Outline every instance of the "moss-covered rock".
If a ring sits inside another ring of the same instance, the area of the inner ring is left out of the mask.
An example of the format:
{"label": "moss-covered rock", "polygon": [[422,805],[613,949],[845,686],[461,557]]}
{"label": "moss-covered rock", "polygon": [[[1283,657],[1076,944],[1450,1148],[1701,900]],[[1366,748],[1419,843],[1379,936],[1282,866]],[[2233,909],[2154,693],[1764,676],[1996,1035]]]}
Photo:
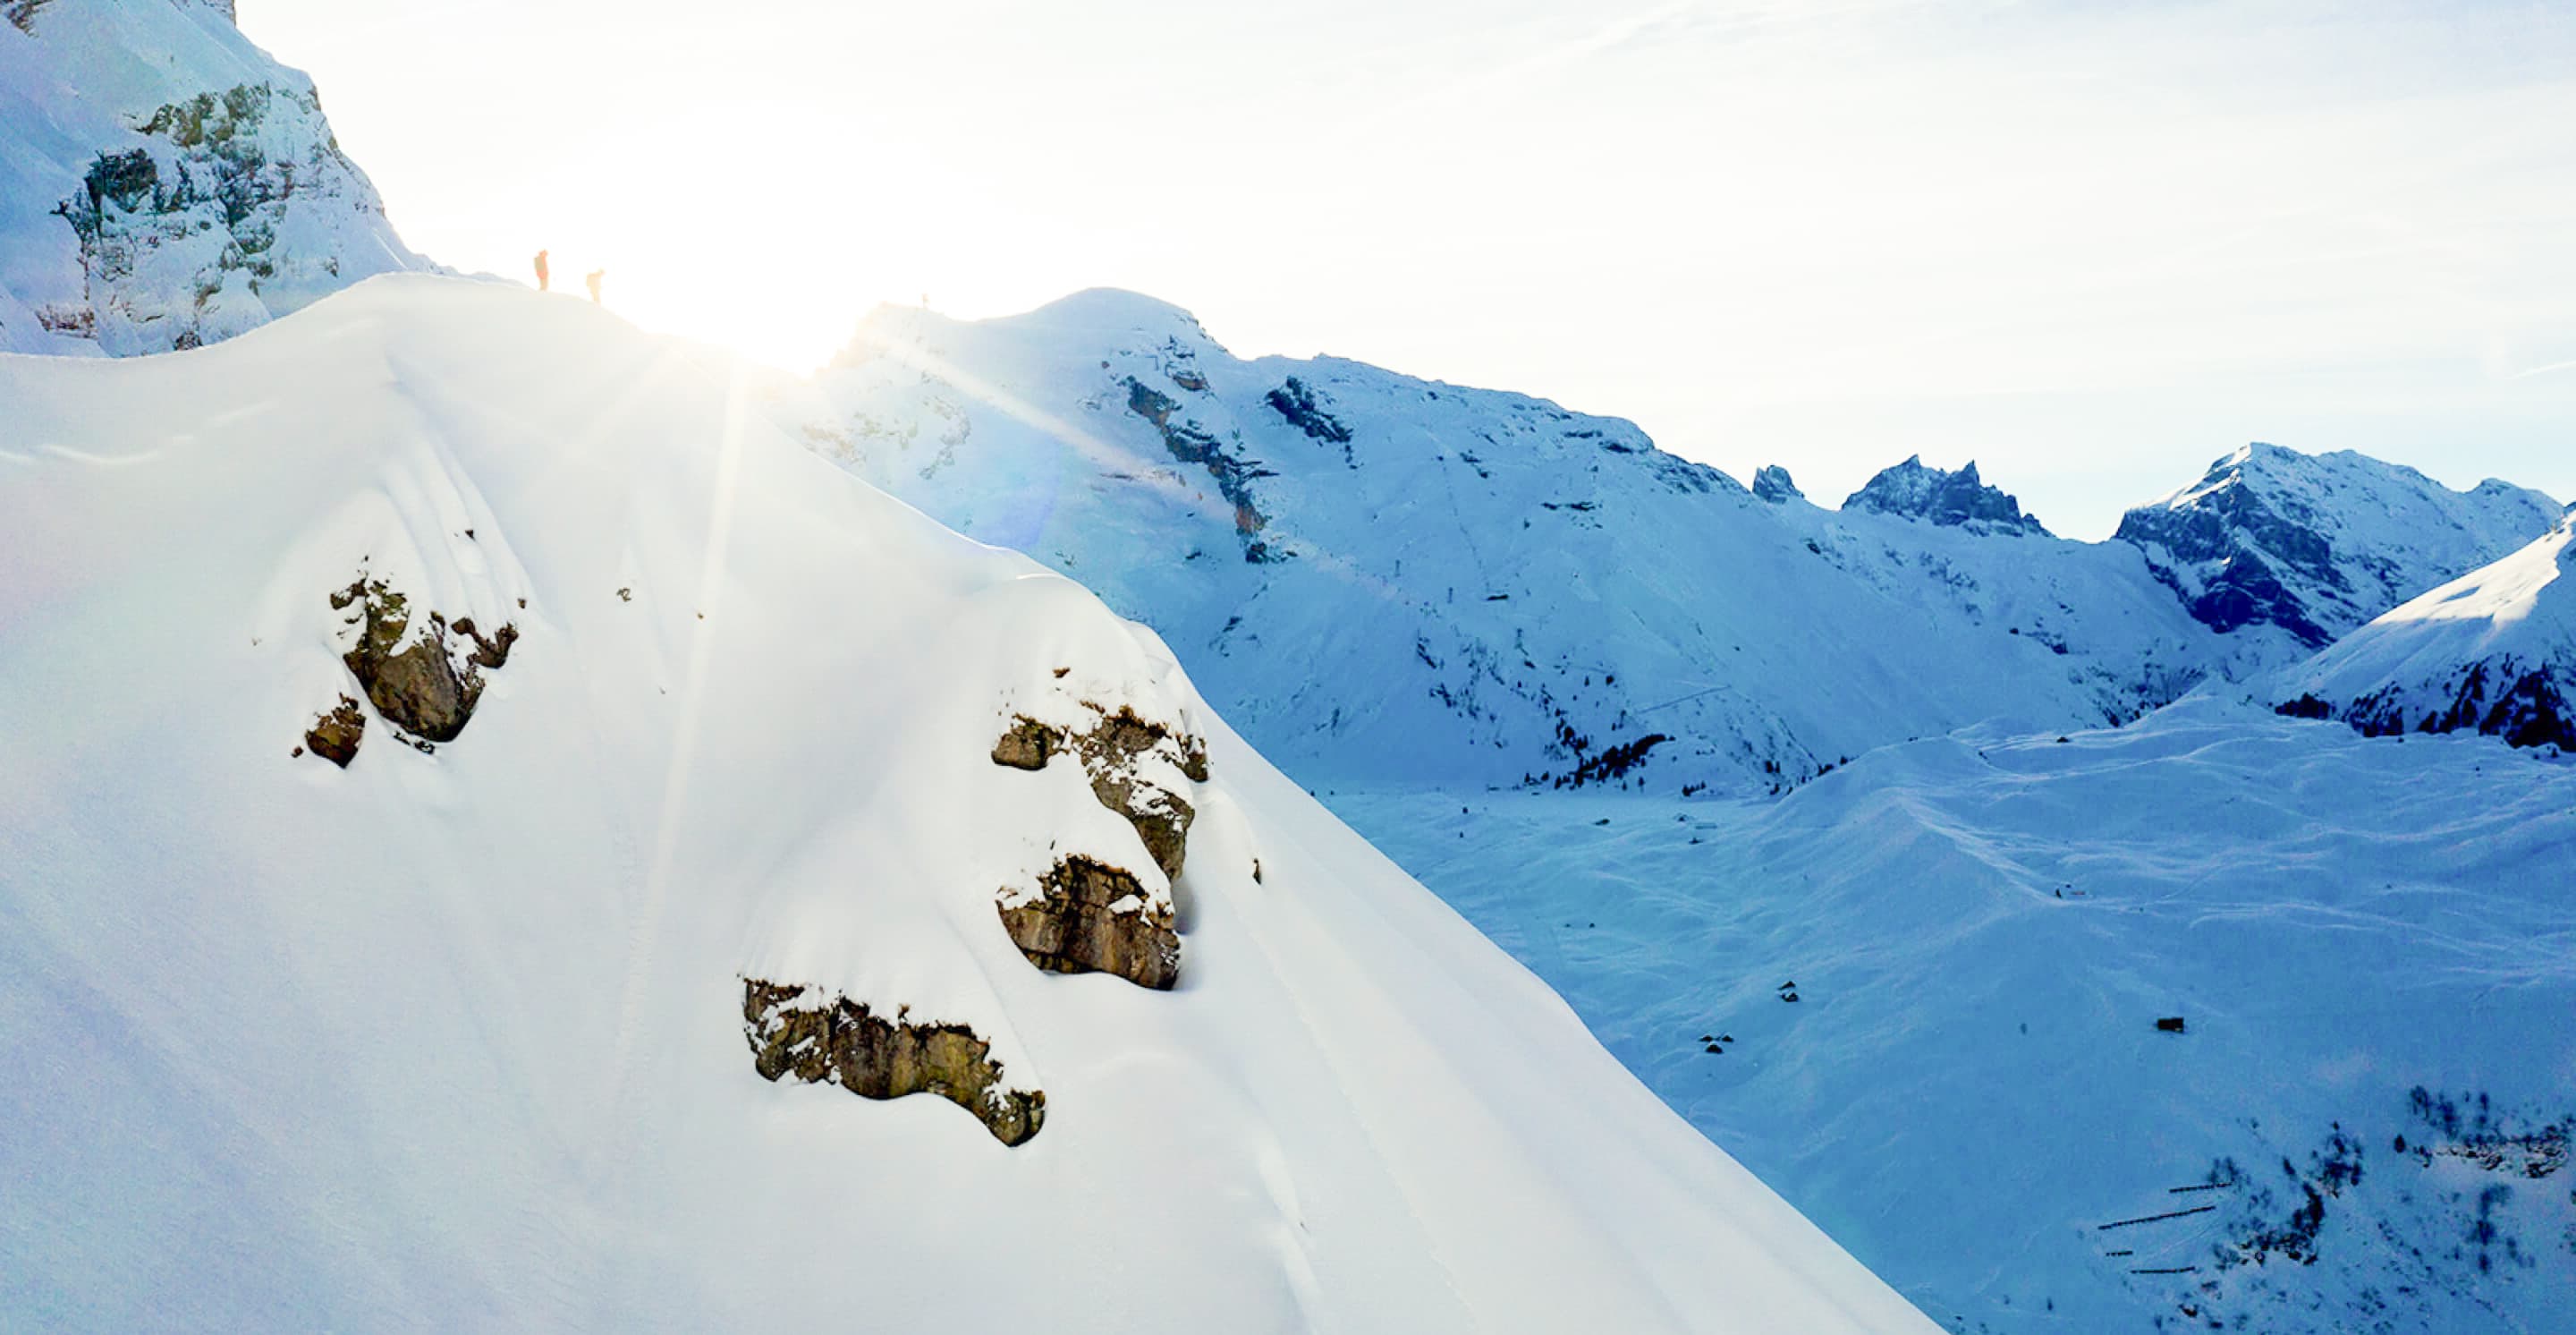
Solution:
{"label": "moss-covered rock", "polygon": [[1001,1065],[990,1058],[990,1043],[962,1024],[910,1021],[907,1008],[890,1021],[863,1004],[813,988],[745,978],[743,1008],[745,1032],[759,1075],[774,1082],[790,1075],[807,1083],[834,1083],[862,1097],[884,1100],[916,1093],[934,1093],[970,1111],[1002,1144],[1016,1146],[1035,1136],[1044,1122],[1044,1091],[1013,1089],[1004,1083]]}
{"label": "moss-covered rock", "polygon": [[1107,972],[1150,989],[1169,990],[1178,980],[1181,947],[1169,900],[1149,895],[1133,873],[1078,853],[1064,858],[1041,877],[1035,895],[1005,891],[999,914],[1012,940],[1034,965],[1054,973]]}

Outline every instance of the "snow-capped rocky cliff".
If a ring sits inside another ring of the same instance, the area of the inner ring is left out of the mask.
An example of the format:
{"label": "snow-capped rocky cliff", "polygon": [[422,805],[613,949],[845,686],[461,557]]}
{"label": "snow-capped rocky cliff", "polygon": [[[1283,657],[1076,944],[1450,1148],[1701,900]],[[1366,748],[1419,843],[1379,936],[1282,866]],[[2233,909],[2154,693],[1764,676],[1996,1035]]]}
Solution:
{"label": "snow-capped rocky cliff", "polygon": [[229,0],[14,0],[0,29],[0,351],[128,355],[193,347],[239,334],[373,274],[429,267],[397,237],[368,178],[337,146],[310,78],[277,63],[238,32]]}
{"label": "snow-capped rocky cliff", "polygon": [[2371,735],[2468,730],[2502,737],[2514,746],[2576,750],[2576,514],[2569,515],[2553,532],[2503,559],[2413,599],[2365,625],[2283,676],[2273,690],[2283,713],[2340,719]]}
{"label": "snow-capped rocky cliff", "polygon": [[0,356],[0,1183],[0,1324],[41,1329],[744,1329],[936,1323],[971,1329],[1922,1332],[1931,1325],[1640,1087],[1549,991],[1309,799],[1211,712],[1157,638],[1021,556],[963,540],[779,437],[732,374],[580,302],[451,278],[386,276],[202,353],[119,362]]}
{"label": "snow-capped rocky cliff", "polygon": [[1912,456],[1902,463],[1883,470],[1845,501],[1843,510],[1891,515],[1948,527],[1965,526],[1980,532],[2046,534],[2037,516],[2023,513],[2016,498],[1996,487],[1983,484],[1973,460],[1954,472],[1924,465],[1919,456]]}
{"label": "snow-capped rocky cliff", "polygon": [[[1926,523],[1860,509],[1839,515],[1806,505],[1784,472],[1760,477],[1757,495],[1717,471],[1662,452],[1633,425],[1510,394],[1431,383],[1341,359],[1236,359],[1177,307],[1101,290],[1007,319],[963,323],[918,310],[880,309],[835,366],[776,406],[814,448],[966,533],[1024,551],[1089,583],[1120,612],[1152,623],[1237,724],[1300,774],[1552,786],[1637,782],[1728,791],[1779,791],[1870,747],[1992,719],[2035,731],[2127,718],[2184,690],[2221,658],[2217,637],[2188,619],[2129,547],[2056,541],[1970,472],[1921,488]],[[1892,471],[1887,508],[1909,512]]]}
{"label": "snow-capped rocky cliff", "polygon": [[2249,662],[2277,666],[2325,646],[2402,601],[2505,555],[2551,529],[2560,506],[2540,493],[2492,479],[2467,492],[2456,492],[2414,470],[2346,451],[2315,456],[2256,442],[2219,459],[2198,482],[2125,515],[2115,537],[2140,547],[2153,569],[2205,625],[2248,642],[2234,651]]}

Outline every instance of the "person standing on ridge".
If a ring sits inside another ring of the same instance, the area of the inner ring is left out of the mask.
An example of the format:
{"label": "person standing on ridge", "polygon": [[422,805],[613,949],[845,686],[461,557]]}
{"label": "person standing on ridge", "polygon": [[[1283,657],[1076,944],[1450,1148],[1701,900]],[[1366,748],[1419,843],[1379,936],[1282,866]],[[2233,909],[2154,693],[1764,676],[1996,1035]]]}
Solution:
{"label": "person standing on ridge", "polygon": [[591,270],[584,279],[591,300],[597,305],[601,299],[601,288],[605,270]]}
{"label": "person standing on ridge", "polygon": [[544,292],[550,290],[549,250],[542,249],[534,256],[534,267],[540,291]]}

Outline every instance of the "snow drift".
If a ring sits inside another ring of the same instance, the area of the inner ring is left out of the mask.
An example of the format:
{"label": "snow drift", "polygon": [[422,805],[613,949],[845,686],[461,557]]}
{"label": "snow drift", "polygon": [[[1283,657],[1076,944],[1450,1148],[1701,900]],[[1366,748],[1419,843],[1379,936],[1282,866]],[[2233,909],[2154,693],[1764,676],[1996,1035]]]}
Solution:
{"label": "snow drift", "polygon": [[[381,277],[223,346],[124,363],[0,356],[0,1034],[0,1312],[41,1327],[687,1328],[938,1323],[1028,1330],[1924,1330],[1927,1322],[1639,1086],[1545,988],[1286,781],[1205,706],[1158,639],[1023,557],[963,540],[777,437],[732,378],[581,303],[456,279]],[[1125,872],[1135,892],[1073,907],[1048,959],[1004,923],[1075,856]],[[1168,991],[1088,949],[1166,927],[1178,953]],[[360,718],[344,769],[306,744],[319,723]]]}

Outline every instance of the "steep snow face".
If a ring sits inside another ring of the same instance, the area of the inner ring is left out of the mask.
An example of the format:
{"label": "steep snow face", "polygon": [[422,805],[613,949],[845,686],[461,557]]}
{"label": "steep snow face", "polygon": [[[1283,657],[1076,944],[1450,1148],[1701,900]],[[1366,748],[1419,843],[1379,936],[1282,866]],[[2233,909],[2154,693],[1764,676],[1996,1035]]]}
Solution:
{"label": "steep snow face", "polygon": [[1754,496],[1719,472],[1663,453],[1629,422],[1573,414],[1544,401],[1417,380],[1345,360],[1235,359],[1182,311],[1134,294],[1091,291],[1020,317],[969,324],[892,308],[871,315],[842,361],[777,407],[814,448],[964,532],[1022,550],[1089,583],[1117,610],[1153,624],[1233,721],[1300,777],[1778,790],[1871,747],[1991,719],[2050,729],[2128,717],[2190,683],[2215,656],[2216,638],[2181,615],[2131,552],[1860,514],[1843,521],[1804,504],[1781,474]]}
{"label": "steep snow face", "polygon": [[428,267],[396,237],[372,184],[335,142],[310,79],[277,63],[238,33],[226,0],[16,0],[0,33],[0,351],[124,355],[169,351],[231,337],[373,274]]}
{"label": "steep snow face", "polygon": [[2495,563],[2409,601],[2350,634],[2314,658],[2283,674],[2273,692],[2283,713],[2340,719],[2369,734],[2466,730],[2499,736],[2519,747],[2551,746],[2576,752],[2576,514],[2569,515],[2552,533]]}
{"label": "steep snow face", "polygon": [[2198,483],[2125,515],[2115,537],[2137,545],[2198,619],[2223,633],[2254,637],[2246,659],[2270,667],[2319,649],[2408,598],[2503,556],[2551,529],[2560,507],[2545,495],[2492,479],[2465,493],[2453,491],[2415,471],[2347,451],[2313,456],[2257,442],[2215,462]]}
{"label": "steep snow face", "polygon": [[2533,759],[2475,737],[2381,740],[2197,696],[2119,730],[2013,740],[1964,736],[1883,749],[1772,803],[1683,802],[1642,795],[1339,791],[1335,809],[1559,989],[1629,1068],[1949,1329],[1995,1335],[2212,1329],[2293,1335],[2566,1330],[2576,1279],[2576,954],[2568,949],[2576,868],[2576,761]]}
{"label": "steep snow face", "polygon": [[1938,526],[1964,526],[1983,532],[2046,534],[2037,516],[2023,514],[2016,498],[1981,481],[1973,460],[1955,472],[1924,466],[1918,455],[1880,472],[1844,502],[1844,509],[1919,520]]}
{"label": "steep snow face", "polygon": [[[1930,1330],[1920,1316],[1649,1095],[1544,987],[1308,799],[1209,711],[1158,639],[1023,557],[962,540],[777,436],[732,379],[578,301],[446,278],[389,276],[201,353],[120,363],[0,356],[0,1126],[0,1310],[42,1329],[868,1327],[921,1311],[971,1330]],[[1075,856],[1130,876],[1131,894],[1081,908],[1044,964],[1005,918]],[[1170,932],[1178,974],[1163,991],[1084,951],[1120,919]]]}

